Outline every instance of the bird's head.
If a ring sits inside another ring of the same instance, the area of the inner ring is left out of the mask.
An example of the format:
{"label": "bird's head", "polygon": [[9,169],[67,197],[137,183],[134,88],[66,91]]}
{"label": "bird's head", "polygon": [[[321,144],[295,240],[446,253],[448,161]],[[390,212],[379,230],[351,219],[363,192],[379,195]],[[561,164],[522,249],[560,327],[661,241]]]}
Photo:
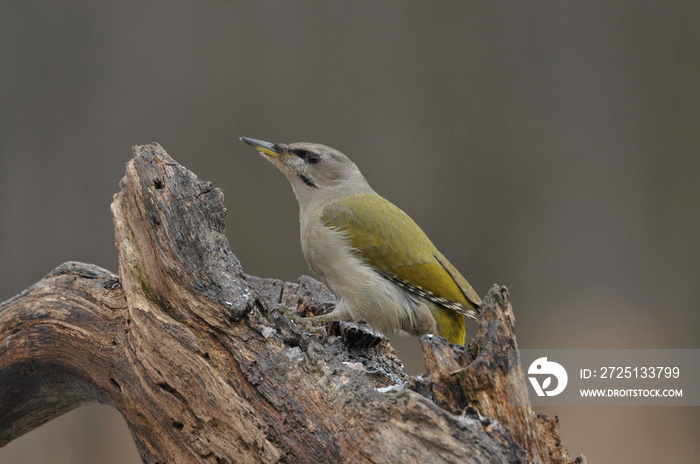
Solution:
{"label": "bird's head", "polygon": [[335,198],[362,193],[373,192],[357,167],[349,158],[339,151],[324,145],[304,142],[288,144],[272,143],[241,136],[241,140],[257,149],[262,155],[283,172],[290,182],[300,203],[304,203],[311,198]]}

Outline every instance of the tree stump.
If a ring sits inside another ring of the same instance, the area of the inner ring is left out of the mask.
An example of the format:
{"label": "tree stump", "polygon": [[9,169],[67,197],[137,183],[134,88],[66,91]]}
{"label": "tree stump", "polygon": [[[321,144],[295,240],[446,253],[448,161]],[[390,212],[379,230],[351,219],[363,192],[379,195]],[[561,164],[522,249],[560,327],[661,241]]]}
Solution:
{"label": "tree stump", "polygon": [[466,349],[434,336],[420,337],[428,372],[420,377],[407,377],[386,338],[362,324],[331,323],[325,339],[306,333],[277,308],[281,305],[303,312],[334,297],[321,283],[304,276],[296,284],[247,276],[225,239],[223,194],[174,161],[157,143],[137,147],[112,205],[119,256],[119,275],[90,264],[71,262],[59,266],[39,282],[0,305],[0,446],[60,415],[92,401],[110,405],[122,412],[145,463],[241,462],[334,462],[571,463],[558,436],[558,423],[508,401],[508,390],[527,395],[517,353],[512,309],[506,287],[494,286],[485,298],[476,341]]}

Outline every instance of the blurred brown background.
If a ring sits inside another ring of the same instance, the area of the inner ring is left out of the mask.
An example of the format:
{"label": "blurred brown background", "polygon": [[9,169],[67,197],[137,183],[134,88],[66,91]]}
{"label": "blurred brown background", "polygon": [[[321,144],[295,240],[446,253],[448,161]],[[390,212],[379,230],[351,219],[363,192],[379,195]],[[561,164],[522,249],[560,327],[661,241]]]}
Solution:
{"label": "blurred brown background", "polygon": [[[299,247],[297,205],[286,179],[237,139],[240,135],[281,142],[310,141],[335,146],[355,160],[375,189],[409,213],[482,295],[496,282],[511,287],[521,348],[698,348],[700,285],[700,3],[597,1],[571,3],[375,2],[67,2],[2,2],[0,19],[0,301],[13,296],[67,260],[79,260],[118,270],[109,206],[134,145],[157,141],[178,161],[225,192],[229,241],[249,274],[293,280],[308,271]],[[572,456],[583,453],[593,462],[693,462],[700,453],[698,408],[570,408],[543,411],[561,418],[562,437]],[[72,412],[0,449],[1,463],[139,463],[125,423],[114,409],[94,404]],[[422,371],[416,338],[399,338],[395,344],[410,373]]]}

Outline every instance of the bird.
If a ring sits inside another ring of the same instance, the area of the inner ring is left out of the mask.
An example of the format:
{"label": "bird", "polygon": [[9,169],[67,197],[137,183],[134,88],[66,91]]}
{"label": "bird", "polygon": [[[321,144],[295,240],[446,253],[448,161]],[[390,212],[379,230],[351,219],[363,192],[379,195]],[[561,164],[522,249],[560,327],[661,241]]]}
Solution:
{"label": "bird", "polygon": [[287,144],[267,142],[242,136],[240,140],[250,145],[282,172],[289,180],[299,204],[300,235],[303,254],[310,268],[338,299],[331,312],[310,318],[322,321],[363,321],[384,334],[406,333],[418,336],[425,334],[439,335],[451,343],[465,345],[465,316],[476,319],[482,300],[469,283],[435,246],[417,224],[404,212],[372,189],[354,162],[338,150],[324,145],[304,142]]}

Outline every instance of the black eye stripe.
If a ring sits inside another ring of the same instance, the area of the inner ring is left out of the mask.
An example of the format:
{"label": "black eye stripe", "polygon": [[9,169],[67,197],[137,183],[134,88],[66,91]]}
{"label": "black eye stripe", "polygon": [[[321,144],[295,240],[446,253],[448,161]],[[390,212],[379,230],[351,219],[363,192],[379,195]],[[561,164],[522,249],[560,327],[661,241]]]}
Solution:
{"label": "black eye stripe", "polygon": [[317,163],[320,159],[320,157],[317,153],[311,152],[305,149],[300,149],[298,148],[291,151],[293,154],[302,159],[313,164]]}

